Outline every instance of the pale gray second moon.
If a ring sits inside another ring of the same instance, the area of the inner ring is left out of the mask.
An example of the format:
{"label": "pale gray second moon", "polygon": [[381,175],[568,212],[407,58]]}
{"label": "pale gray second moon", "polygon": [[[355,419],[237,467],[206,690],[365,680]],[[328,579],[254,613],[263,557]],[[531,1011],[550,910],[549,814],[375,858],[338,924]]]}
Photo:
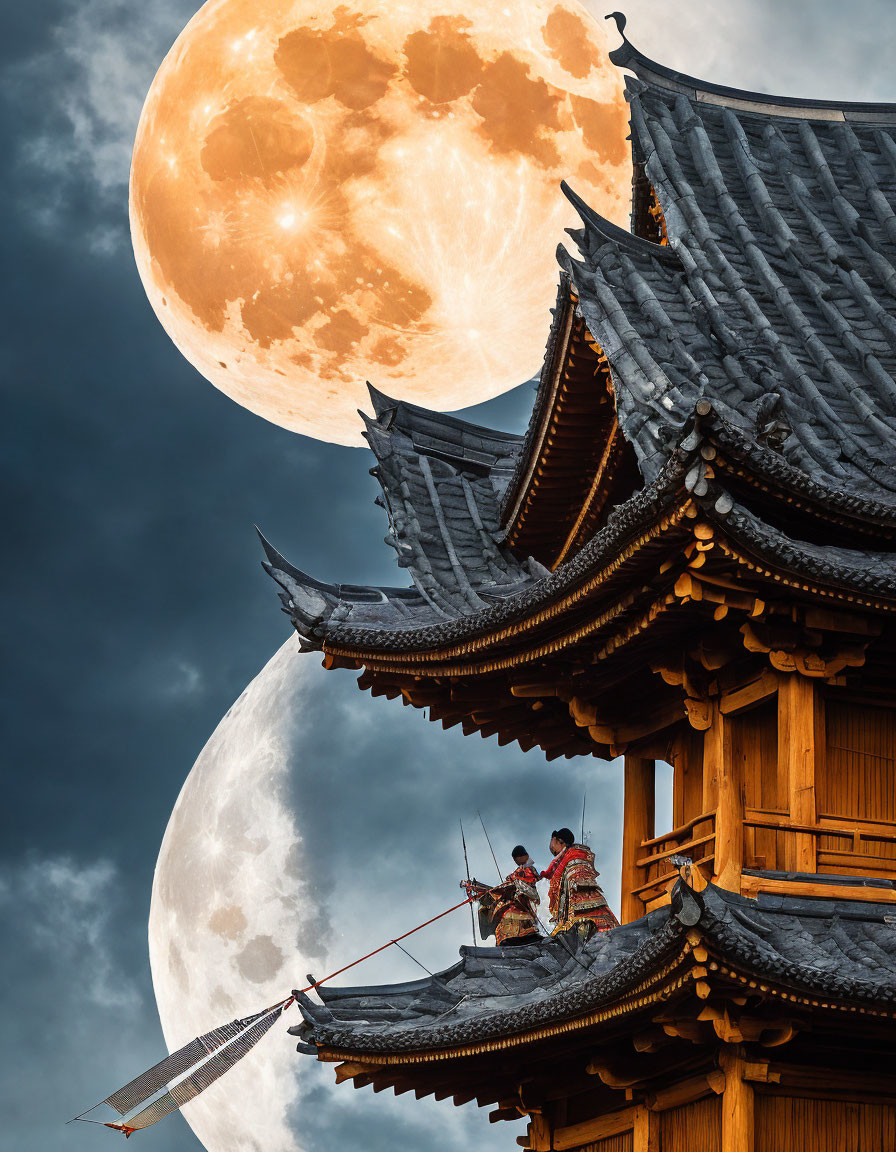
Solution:
{"label": "pale gray second moon", "polygon": [[[317,654],[302,655],[293,637],[280,648],[223,717],[189,773],[173,810],[158,857],[149,922],[149,952],[158,1008],[169,1051],[220,1024],[268,1007],[305,983],[306,972],[321,978],[455,903],[463,864],[457,817],[467,817],[471,868],[484,877],[495,873],[475,812],[482,807],[498,856],[510,866],[510,846],[522,841],[544,860],[548,829],[574,820],[587,785],[594,838],[608,895],[618,892],[619,767],[584,758],[556,770],[537,756],[443,731],[415,710],[394,708],[357,691],[350,674],[324,672]],[[332,1069],[298,1054],[285,1029],[300,1018],[294,1007],[252,1052],[183,1111],[207,1152],[342,1152],[344,1147],[385,1148],[397,1142],[416,1149],[503,1148],[520,1130],[497,1132],[478,1109],[335,1087]],[[470,914],[461,908],[404,943],[432,972],[451,964],[470,935]],[[336,978],[339,984],[389,983],[418,977],[414,961],[393,947]]]}
{"label": "pale gray second moon", "polygon": [[[286,996],[312,962],[307,942],[315,940],[316,905],[303,878],[303,843],[285,796],[306,663],[293,638],[284,645],[228,711],[199,756],[182,789],[166,830],[156,868],[149,924],[149,950],[155,992],[166,1042],[171,1050],[212,1027],[267,1006]],[[287,1119],[298,1098],[300,1062],[282,1024],[224,1078],[183,1109],[187,1120],[209,1152],[297,1152],[301,1147]]]}

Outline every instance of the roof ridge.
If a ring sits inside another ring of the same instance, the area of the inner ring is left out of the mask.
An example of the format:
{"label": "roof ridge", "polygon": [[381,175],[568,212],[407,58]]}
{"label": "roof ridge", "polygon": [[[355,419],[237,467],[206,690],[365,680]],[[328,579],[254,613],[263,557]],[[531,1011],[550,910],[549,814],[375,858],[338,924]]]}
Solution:
{"label": "roof ridge", "polygon": [[[896,121],[896,103],[869,102],[790,97],[731,87],[700,79],[658,63],[638,49],[624,36],[624,18],[620,30],[623,43],[609,53],[609,58],[617,67],[629,69],[641,80],[656,86],[687,94],[698,101],[743,108],[744,104],[766,106],[765,111],[777,109],[781,115],[808,119],[873,120],[880,118]],[[824,116],[824,112],[841,114]]]}
{"label": "roof ridge", "polygon": [[[375,415],[371,418],[359,408],[359,413],[368,425],[374,424],[385,434],[395,429],[405,431],[409,424],[407,417],[422,419],[428,424],[440,424],[455,431],[483,438],[506,442],[510,445],[521,443],[524,437],[519,434],[475,423],[441,411],[424,407],[405,400],[388,397],[368,384]],[[394,415],[386,425],[379,423],[382,417],[393,411]],[[530,382],[521,380],[520,387]]]}

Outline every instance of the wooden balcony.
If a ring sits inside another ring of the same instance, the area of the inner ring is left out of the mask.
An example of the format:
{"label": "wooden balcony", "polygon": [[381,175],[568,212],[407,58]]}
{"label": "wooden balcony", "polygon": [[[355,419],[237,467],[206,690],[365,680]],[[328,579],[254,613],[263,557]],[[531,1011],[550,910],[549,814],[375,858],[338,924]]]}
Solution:
{"label": "wooden balcony", "polygon": [[[788,871],[796,853],[797,838],[810,837],[815,848],[816,872],[842,876],[873,877],[896,880],[896,832],[890,822],[858,821],[822,814],[814,824],[798,824],[782,812],[748,808],[744,811],[744,868],[754,870]],[[668,902],[670,890],[680,873],[670,860],[677,855],[687,856],[709,877],[715,873],[716,810],[705,812],[665,834],[640,841],[640,853],[635,862],[637,883],[630,892],[642,914]],[[754,876],[744,876],[740,891],[751,896],[761,890],[792,891],[794,895],[810,895],[808,888],[818,888],[817,895],[896,902],[896,891],[884,888],[818,885],[795,881],[763,880]]]}

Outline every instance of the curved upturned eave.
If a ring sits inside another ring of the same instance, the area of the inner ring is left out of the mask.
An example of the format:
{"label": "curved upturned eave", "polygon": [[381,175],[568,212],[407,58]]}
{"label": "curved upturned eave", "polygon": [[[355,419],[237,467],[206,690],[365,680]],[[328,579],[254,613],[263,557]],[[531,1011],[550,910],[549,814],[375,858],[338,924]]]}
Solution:
{"label": "curved upturned eave", "polygon": [[622,45],[609,53],[610,60],[617,66],[631,71],[640,79],[654,86],[682,93],[695,100],[748,112],[755,111],[764,115],[777,115],[790,118],[846,122],[896,124],[896,104],[848,101],[838,101],[781,96],[720,85],[697,78],[662,65],[645,56],[624,37]]}
{"label": "curved upturned eave", "polygon": [[[655,259],[674,267],[680,267],[680,260],[673,248],[653,242],[626,230],[613,223],[596,211],[576,193],[566,181],[561,181],[561,189],[567,199],[577,212],[586,230],[599,237],[602,242],[614,244],[620,251],[631,255]],[[563,266],[560,255],[564,250],[561,246],[558,250],[558,262]]]}

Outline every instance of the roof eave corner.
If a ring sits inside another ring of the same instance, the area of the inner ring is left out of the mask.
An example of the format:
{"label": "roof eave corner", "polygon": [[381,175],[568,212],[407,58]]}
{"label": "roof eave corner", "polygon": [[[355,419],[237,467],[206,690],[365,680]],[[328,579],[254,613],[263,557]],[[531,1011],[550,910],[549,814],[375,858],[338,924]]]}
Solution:
{"label": "roof eave corner", "polygon": [[616,66],[622,68],[627,67],[631,59],[636,58],[640,55],[625,36],[625,29],[627,22],[627,17],[618,10],[605,15],[605,20],[613,20],[622,39],[622,44],[609,52],[609,59]]}
{"label": "roof eave corner", "polygon": [[267,558],[261,565],[282,590],[279,595],[284,611],[289,617],[298,635],[302,652],[322,651],[326,625],[340,601],[337,589],[333,586],[322,584],[289,563],[270,543],[256,526],[258,535]]}

